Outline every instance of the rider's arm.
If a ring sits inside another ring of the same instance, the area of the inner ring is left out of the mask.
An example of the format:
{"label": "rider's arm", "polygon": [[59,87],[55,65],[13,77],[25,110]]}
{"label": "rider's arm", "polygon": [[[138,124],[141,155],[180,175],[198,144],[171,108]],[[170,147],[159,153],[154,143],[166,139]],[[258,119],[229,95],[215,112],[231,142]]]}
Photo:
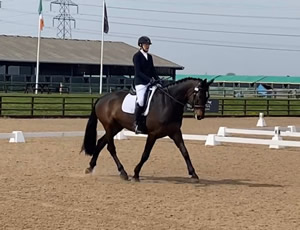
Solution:
{"label": "rider's arm", "polygon": [[151,60],[150,59],[152,67],[152,72],[151,76],[156,80],[160,80],[160,79],[157,74],[153,63],[153,59],[151,55],[149,55],[149,57]]}

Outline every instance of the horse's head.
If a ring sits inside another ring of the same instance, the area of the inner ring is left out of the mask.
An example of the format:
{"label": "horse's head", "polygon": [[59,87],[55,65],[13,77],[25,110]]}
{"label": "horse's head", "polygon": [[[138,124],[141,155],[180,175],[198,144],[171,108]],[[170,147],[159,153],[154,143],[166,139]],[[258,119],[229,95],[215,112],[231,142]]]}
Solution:
{"label": "horse's head", "polygon": [[207,82],[206,78],[205,80],[200,80],[198,84],[194,87],[194,90],[191,96],[189,97],[188,102],[193,108],[194,110],[194,115],[197,120],[200,120],[204,118],[205,114],[205,106],[209,97],[209,87],[213,82],[213,80]]}

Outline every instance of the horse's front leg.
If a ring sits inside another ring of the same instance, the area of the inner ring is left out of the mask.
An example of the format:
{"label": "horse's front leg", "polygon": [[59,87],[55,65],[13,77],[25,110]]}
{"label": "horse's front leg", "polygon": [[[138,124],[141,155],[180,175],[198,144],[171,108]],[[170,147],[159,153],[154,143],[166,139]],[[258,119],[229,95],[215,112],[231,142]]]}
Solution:
{"label": "horse's front leg", "polygon": [[194,179],[199,179],[198,175],[197,175],[193,166],[190,159],[189,154],[186,148],[183,140],[181,131],[179,129],[178,131],[173,133],[170,135],[169,136],[174,142],[179,149],[181,153],[185,160],[187,167],[189,175]]}
{"label": "horse's front leg", "polygon": [[133,177],[135,181],[139,181],[139,177],[140,171],[143,165],[148,159],[153,146],[155,144],[156,138],[154,136],[150,135],[148,135],[145,147],[140,161],[137,165],[134,170],[134,175]]}

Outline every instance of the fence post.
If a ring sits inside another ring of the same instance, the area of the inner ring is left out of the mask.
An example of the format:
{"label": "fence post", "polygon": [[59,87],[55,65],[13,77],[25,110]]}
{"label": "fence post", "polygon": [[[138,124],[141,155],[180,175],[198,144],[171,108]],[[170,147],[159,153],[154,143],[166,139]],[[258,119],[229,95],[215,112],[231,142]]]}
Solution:
{"label": "fence post", "polygon": [[62,115],[64,118],[65,114],[65,97],[63,97],[63,101],[61,102],[63,102],[62,107]]}
{"label": "fence post", "polygon": [[290,99],[288,99],[288,117],[290,114]]}
{"label": "fence post", "polygon": [[247,100],[245,98],[244,103],[244,116],[248,115],[247,114]]}
{"label": "fence post", "polygon": [[223,117],[224,113],[224,99],[220,100],[222,101],[222,106],[221,109],[222,107],[221,113]]}
{"label": "fence post", "polygon": [[2,114],[2,97],[0,95],[0,117]]}
{"label": "fence post", "polygon": [[270,105],[269,104],[270,100],[268,98],[267,100],[267,114],[269,117],[269,111],[270,113],[269,109]]}
{"label": "fence post", "polygon": [[34,115],[34,96],[32,96],[31,99],[31,117],[35,116]]}

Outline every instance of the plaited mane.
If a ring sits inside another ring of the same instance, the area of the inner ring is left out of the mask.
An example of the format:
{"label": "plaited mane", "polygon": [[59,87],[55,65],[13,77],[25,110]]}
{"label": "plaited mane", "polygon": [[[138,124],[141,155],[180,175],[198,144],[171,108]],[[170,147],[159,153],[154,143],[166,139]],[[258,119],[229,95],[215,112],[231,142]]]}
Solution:
{"label": "plaited mane", "polygon": [[185,78],[171,83],[165,86],[166,87],[174,86],[183,82],[190,80],[198,81],[202,81],[203,80],[199,78],[195,78],[189,77],[187,78]]}

